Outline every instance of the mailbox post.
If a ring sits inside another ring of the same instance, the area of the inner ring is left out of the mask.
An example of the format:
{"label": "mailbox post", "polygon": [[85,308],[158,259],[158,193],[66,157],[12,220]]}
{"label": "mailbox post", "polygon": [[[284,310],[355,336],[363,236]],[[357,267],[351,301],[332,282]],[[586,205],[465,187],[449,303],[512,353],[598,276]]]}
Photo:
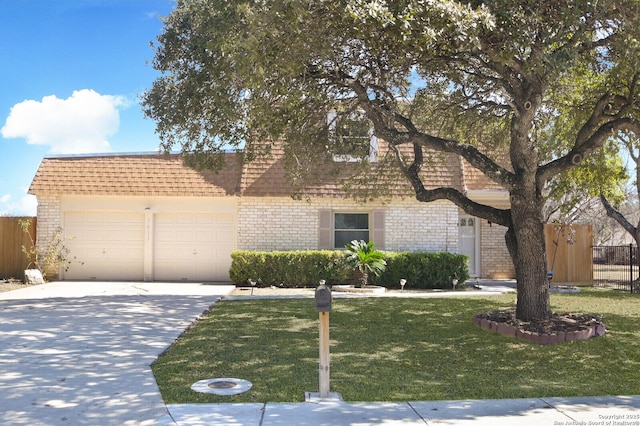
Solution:
{"label": "mailbox post", "polygon": [[330,355],[329,318],[332,307],[332,298],[331,289],[325,285],[325,281],[321,280],[315,292],[315,297],[316,307],[319,313],[319,394],[320,398],[328,398],[330,393]]}

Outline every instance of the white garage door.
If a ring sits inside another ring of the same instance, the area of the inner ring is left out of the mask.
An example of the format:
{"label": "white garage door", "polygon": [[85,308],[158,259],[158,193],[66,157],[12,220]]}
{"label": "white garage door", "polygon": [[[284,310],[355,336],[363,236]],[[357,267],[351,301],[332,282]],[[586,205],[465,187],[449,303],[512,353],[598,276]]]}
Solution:
{"label": "white garage door", "polygon": [[123,212],[66,212],[64,230],[67,237],[66,245],[70,251],[69,256],[77,258],[72,263],[68,271],[64,273],[65,279],[124,280],[142,280],[144,272],[144,215],[139,213]]}
{"label": "white garage door", "polygon": [[231,262],[230,256],[235,246],[235,226],[234,215],[221,213],[159,213],[154,216],[154,279],[162,281],[226,281],[230,278],[228,272]]}

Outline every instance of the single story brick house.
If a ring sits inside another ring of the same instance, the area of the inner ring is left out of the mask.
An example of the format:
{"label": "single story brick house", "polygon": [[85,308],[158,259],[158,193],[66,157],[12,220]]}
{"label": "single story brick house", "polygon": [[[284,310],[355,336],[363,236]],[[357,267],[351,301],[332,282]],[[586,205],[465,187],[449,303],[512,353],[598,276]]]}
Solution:
{"label": "single story brick house", "polygon": [[[373,240],[377,248],[392,251],[445,251],[469,254],[471,276],[499,278],[513,277],[514,271],[504,243],[505,228],[467,215],[447,200],[422,203],[409,196],[394,197],[392,201],[359,203],[346,196],[339,181],[334,178],[305,189],[305,199],[297,200],[292,197],[292,188],[285,178],[283,156],[278,154],[241,164],[234,153],[226,153],[226,166],[220,172],[198,171],[185,165],[180,154],[153,154],[145,153],[46,157],[40,165],[29,190],[38,200],[38,244],[47,244],[57,228],[62,228],[71,257],[78,259],[68,269],[59,271],[59,279],[73,280],[190,281],[228,281],[232,250],[279,250],[342,249],[346,241],[363,238]],[[429,172],[428,186],[453,186],[465,192],[473,199],[499,207],[507,207],[508,195],[454,156],[449,156]]]}

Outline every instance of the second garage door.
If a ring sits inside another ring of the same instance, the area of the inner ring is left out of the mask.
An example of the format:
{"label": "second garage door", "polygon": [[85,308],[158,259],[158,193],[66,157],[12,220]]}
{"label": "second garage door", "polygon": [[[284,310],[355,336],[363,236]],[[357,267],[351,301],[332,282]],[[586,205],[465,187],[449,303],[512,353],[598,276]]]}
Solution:
{"label": "second garage door", "polygon": [[233,214],[217,213],[159,213],[154,216],[154,280],[165,281],[229,281],[228,271],[231,263],[231,253],[235,247],[235,222]]}

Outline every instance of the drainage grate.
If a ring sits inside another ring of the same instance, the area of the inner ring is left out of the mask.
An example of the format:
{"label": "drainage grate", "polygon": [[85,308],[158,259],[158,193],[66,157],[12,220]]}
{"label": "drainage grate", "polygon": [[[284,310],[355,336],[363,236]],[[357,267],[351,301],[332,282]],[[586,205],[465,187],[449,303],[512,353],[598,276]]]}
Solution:
{"label": "drainage grate", "polygon": [[201,393],[206,393],[226,396],[239,394],[248,391],[252,386],[251,382],[245,380],[232,378],[218,378],[214,379],[210,379],[198,381],[191,386],[191,390]]}
{"label": "drainage grate", "polygon": [[215,389],[226,389],[233,388],[238,386],[238,383],[230,381],[215,381],[208,384],[209,387]]}

